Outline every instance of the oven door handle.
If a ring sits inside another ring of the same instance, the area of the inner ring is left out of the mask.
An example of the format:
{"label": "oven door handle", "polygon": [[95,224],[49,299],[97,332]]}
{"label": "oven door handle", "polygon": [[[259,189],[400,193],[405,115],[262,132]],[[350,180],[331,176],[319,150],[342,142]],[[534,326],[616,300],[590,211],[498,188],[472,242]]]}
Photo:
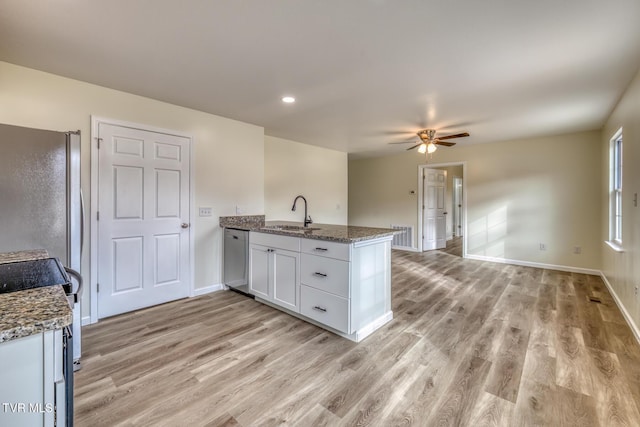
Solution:
{"label": "oven door handle", "polygon": [[[65,272],[69,275],[76,279],[78,282],[78,288],[76,292],[74,294],[81,297],[82,295],[83,285],[83,281],[82,277],[79,272],[75,270],[68,267],[64,267]],[[75,297],[76,303],[78,297]]]}

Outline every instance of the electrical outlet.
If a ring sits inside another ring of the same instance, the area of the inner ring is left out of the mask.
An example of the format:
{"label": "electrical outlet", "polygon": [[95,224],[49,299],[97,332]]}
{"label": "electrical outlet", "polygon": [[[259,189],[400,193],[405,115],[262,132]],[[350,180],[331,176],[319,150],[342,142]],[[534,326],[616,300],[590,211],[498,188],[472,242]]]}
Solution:
{"label": "electrical outlet", "polygon": [[236,215],[242,215],[243,213],[243,209],[238,205],[236,205]]}
{"label": "electrical outlet", "polygon": [[638,296],[639,290],[638,286],[635,286],[634,290],[636,298]]}
{"label": "electrical outlet", "polygon": [[199,210],[199,216],[201,217],[205,217],[212,216],[212,208],[208,207],[200,207]]}
{"label": "electrical outlet", "polygon": [[581,247],[579,246],[575,246],[573,252],[575,254],[581,254]]}
{"label": "electrical outlet", "polygon": [[546,251],[547,247],[546,249],[546,244],[544,243],[540,243],[539,245],[539,249],[542,251]]}

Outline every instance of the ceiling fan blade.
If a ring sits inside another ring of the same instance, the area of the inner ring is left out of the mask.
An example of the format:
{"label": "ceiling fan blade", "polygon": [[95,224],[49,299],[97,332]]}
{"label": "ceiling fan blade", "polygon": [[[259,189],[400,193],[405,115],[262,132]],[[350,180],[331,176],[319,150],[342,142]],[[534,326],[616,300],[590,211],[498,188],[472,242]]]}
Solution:
{"label": "ceiling fan blade", "polygon": [[436,138],[439,140],[451,139],[453,138],[466,137],[470,136],[469,133],[465,132],[457,134],[456,134],[439,137]]}
{"label": "ceiling fan blade", "polygon": [[456,145],[456,143],[442,141],[436,140],[435,139],[434,144],[439,145],[450,147]]}
{"label": "ceiling fan blade", "polygon": [[409,151],[418,147],[424,143],[421,142],[407,149],[407,151]]}

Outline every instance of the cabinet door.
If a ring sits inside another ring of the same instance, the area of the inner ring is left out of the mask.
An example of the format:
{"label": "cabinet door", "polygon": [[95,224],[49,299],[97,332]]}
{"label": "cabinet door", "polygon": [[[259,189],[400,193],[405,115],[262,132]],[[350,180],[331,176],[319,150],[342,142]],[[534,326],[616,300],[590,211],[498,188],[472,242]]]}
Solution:
{"label": "cabinet door", "polygon": [[[54,406],[55,402],[54,391],[54,331],[41,333],[0,343],[0,389],[0,426],[24,427],[39,426],[49,427],[54,425]],[[63,410],[66,402],[62,398],[58,404]]]}
{"label": "cabinet door", "polygon": [[269,290],[269,259],[270,252],[267,247],[256,245],[250,245],[250,252],[249,261],[250,265],[249,282],[249,288],[254,295],[265,299],[270,300],[271,298]]}
{"label": "cabinet door", "polygon": [[275,249],[272,253],[273,261],[273,269],[272,274],[273,284],[272,288],[273,292],[272,302],[295,312],[299,312],[300,302],[300,276],[299,265],[300,253],[296,252],[279,249]]}

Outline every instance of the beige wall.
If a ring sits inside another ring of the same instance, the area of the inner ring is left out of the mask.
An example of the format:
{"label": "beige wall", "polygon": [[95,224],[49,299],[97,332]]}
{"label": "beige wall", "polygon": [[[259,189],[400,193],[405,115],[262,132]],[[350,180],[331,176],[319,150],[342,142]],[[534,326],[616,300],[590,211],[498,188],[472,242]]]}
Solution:
{"label": "beige wall", "polygon": [[[597,232],[600,228],[601,214],[599,193],[601,170],[600,131],[594,131],[534,139],[441,148],[428,160],[431,164],[466,162],[467,232],[467,252],[471,255],[534,263],[600,270],[602,244]],[[349,224],[374,226],[387,226],[392,223],[402,223],[417,226],[418,165],[424,164],[425,157],[414,152],[407,152],[396,155],[378,158],[351,160],[349,164]],[[573,254],[573,246],[582,246],[582,255]],[[547,244],[547,251],[539,251],[539,243]]]}
{"label": "beige wall", "polygon": [[[195,171],[195,209],[201,206],[213,208],[213,217],[196,218],[194,226],[195,246],[195,287],[199,288],[221,283],[221,231],[218,225],[218,215],[235,215],[235,207],[239,205],[246,214],[261,214],[264,210],[264,130],[260,127],[86,83],[0,62],[0,122],[20,126],[61,131],[81,129],[82,135],[82,186],[88,205],[90,197],[90,116],[93,115],[183,132],[194,137],[193,164]],[[82,274],[89,277],[89,253],[84,251]],[[89,314],[89,292],[85,292],[84,316]],[[85,248],[89,247],[88,235]]]}
{"label": "beige wall", "polygon": [[346,153],[303,144],[275,137],[265,136],[265,213],[267,220],[281,220],[302,222],[304,215],[304,204],[299,200],[295,213],[290,210],[296,196],[301,194],[307,199],[309,214],[315,223],[338,224],[347,224],[347,196],[348,162]]}
{"label": "beige wall", "polygon": [[[601,147],[601,167],[603,171],[601,183],[601,208],[602,221],[599,241],[603,254],[603,272],[618,298],[633,321],[637,331],[640,324],[640,297],[635,295],[635,287],[640,285],[640,209],[633,204],[634,193],[640,193],[640,123],[640,71],[614,110],[603,129]],[[623,130],[623,212],[622,239],[624,252],[616,252],[604,243],[609,234],[608,207],[609,177],[609,140],[621,126]]]}

